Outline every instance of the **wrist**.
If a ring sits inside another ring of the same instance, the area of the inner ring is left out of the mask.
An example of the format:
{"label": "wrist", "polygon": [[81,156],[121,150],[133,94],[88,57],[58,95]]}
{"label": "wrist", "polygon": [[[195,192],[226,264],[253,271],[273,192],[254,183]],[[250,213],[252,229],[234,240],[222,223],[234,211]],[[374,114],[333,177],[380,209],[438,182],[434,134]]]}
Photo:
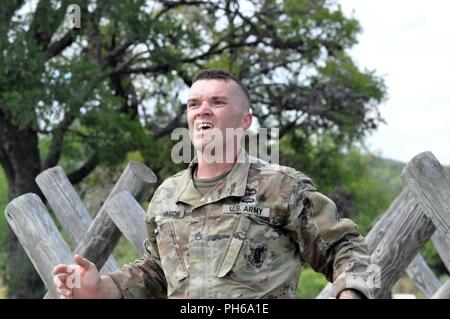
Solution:
{"label": "wrist", "polygon": [[122,298],[122,294],[119,288],[111,277],[107,275],[102,275],[98,291],[98,294],[99,298],[106,299],[120,299]]}

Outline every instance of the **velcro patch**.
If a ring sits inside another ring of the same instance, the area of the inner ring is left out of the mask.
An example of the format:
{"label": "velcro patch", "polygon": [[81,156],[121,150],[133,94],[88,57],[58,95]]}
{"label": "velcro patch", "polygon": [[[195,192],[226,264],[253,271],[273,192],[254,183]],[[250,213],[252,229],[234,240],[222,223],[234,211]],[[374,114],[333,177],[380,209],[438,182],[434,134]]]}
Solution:
{"label": "velcro patch", "polygon": [[223,213],[226,214],[234,214],[238,213],[249,214],[268,218],[270,214],[270,208],[263,208],[252,205],[245,205],[241,203],[242,204],[232,205],[224,205],[223,208]]}

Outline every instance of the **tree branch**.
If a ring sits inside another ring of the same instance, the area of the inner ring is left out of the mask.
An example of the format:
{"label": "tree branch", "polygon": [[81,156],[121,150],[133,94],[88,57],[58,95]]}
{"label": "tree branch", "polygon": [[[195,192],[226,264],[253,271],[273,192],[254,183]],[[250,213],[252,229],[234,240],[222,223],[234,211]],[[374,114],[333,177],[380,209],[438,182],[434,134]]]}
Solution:
{"label": "tree branch", "polygon": [[79,168],[72,172],[68,174],[68,178],[70,182],[74,185],[78,184],[81,181],[86,177],[96,168],[99,163],[98,157],[94,155],[86,162]]}
{"label": "tree branch", "polygon": [[53,10],[49,0],[39,0],[29,31],[30,36],[41,46],[47,60],[59,55],[63,50],[71,45],[75,41],[77,33],[81,31],[73,30],[69,31],[56,42],[51,43],[52,38],[64,21],[64,18],[66,14],[66,10],[69,4],[78,4],[81,9],[81,13],[84,18],[90,14],[87,9],[87,5],[82,0],[66,0],[62,1],[60,8],[56,10]]}
{"label": "tree branch", "polygon": [[154,132],[154,137],[158,139],[159,138],[163,137],[171,133],[176,128],[181,126],[181,118],[182,118],[184,114],[186,109],[186,105],[184,104],[182,105],[181,105],[175,117],[163,128]]}
{"label": "tree branch", "polygon": [[122,112],[131,115],[131,119],[137,119],[138,115],[138,107],[140,102],[137,96],[136,90],[134,86],[132,81],[125,81],[127,83],[124,87],[123,75],[112,75],[110,78],[110,86],[113,91],[115,96],[119,96],[123,99],[123,103],[120,112]]}
{"label": "tree branch", "polygon": [[169,8],[174,8],[183,5],[191,6],[195,6],[203,4],[210,4],[212,3],[208,1],[204,1],[184,0],[176,1],[168,0],[159,0],[158,2],[164,5],[164,7]]}
{"label": "tree branch", "polygon": [[75,115],[67,115],[63,121],[62,121],[58,127],[53,130],[53,136],[49,152],[46,158],[42,161],[41,165],[41,169],[44,170],[54,166],[57,164],[60,158],[62,150],[63,142],[65,134],[72,123],[75,119]]}
{"label": "tree branch", "polygon": [[219,49],[213,49],[213,48],[218,46],[218,43],[212,45],[209,50],[199,55],[189,58],[183,59],[182,62],[186,63],[190,63],[203,59],[210,57],[212,55],[218,55],[222,53],[228,49],[232,49],[249,46],[255,46],[261,42],[262,41],[255,40],[257,41],[241,42],[231,43]]}
{"label": "tree branch", "polygon": [[106,56],[104,65],[111,65],[118,61],[123,55],[130,46],[134,44],[135,40],[134,39],[125,41],[122,45],[116,47]]}
{"label": "tree branch", "polygon": [[50,59],[60,54],[64,49],[68,47],[75,41],[76,37],[76,33],[74,30],[70,30],[72,31],[67,32],[60,40],[49,45],[49,46],[46,51],[46,55],[47,59]]}
{"label": "tree branch", "polygon": [[53,35],[61,24],[64,18],[66,8],[70,1],[66,0],[62,2],[60,8],[56,10],[53,9],[49,0],[40,0],[37,4],[35,12],[28,33],[31,38],[35,40],[37,44],[39,44],[43,51],[46,53]]}
{"label": "tree branch", "polygon": [[109,75],[113,75],[132,74],[140,74],[151,73],[155,75],[162,74],[163,74],[169,71],[170,66],[166,64],[157,64],[159,65],[155,65],[143,67],[128,68],[124,68],[120,66],[112,70]]}

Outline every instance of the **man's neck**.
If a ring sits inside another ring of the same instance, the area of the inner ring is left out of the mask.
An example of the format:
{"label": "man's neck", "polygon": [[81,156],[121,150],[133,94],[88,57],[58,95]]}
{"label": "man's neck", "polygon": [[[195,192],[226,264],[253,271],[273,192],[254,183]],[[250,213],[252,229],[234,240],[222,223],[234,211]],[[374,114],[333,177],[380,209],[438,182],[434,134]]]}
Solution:
{"label": "man's neck", "polygon": [[234,166],[237,160],[237,149],[234,149],[234,153],[232,158],[233,160],[232,162],[224,161],[224,163],[219,163],[215,161],[207,160],[202,153],[199,153],[198,156],[197,179],[211,179],[224,174],[230,171]]}
{"label": "man's neck", "polygon": [[197,177],[200,179],[211,179],[224,174],[232,169],[235,164],[235,162],[231,163],[212,163],[200,162],[199,160],[197,170]]}

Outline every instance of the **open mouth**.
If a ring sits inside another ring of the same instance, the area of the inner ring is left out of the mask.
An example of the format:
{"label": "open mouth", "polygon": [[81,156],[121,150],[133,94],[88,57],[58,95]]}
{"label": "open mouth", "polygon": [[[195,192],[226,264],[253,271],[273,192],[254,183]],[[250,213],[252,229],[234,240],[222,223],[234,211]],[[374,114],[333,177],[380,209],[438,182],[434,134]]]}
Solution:
{"label": "open mouth", "polygon": [[208,122],[198,122],[196,125],[196,130],[202,132],[212,129],[214,127],[212,123]]}

